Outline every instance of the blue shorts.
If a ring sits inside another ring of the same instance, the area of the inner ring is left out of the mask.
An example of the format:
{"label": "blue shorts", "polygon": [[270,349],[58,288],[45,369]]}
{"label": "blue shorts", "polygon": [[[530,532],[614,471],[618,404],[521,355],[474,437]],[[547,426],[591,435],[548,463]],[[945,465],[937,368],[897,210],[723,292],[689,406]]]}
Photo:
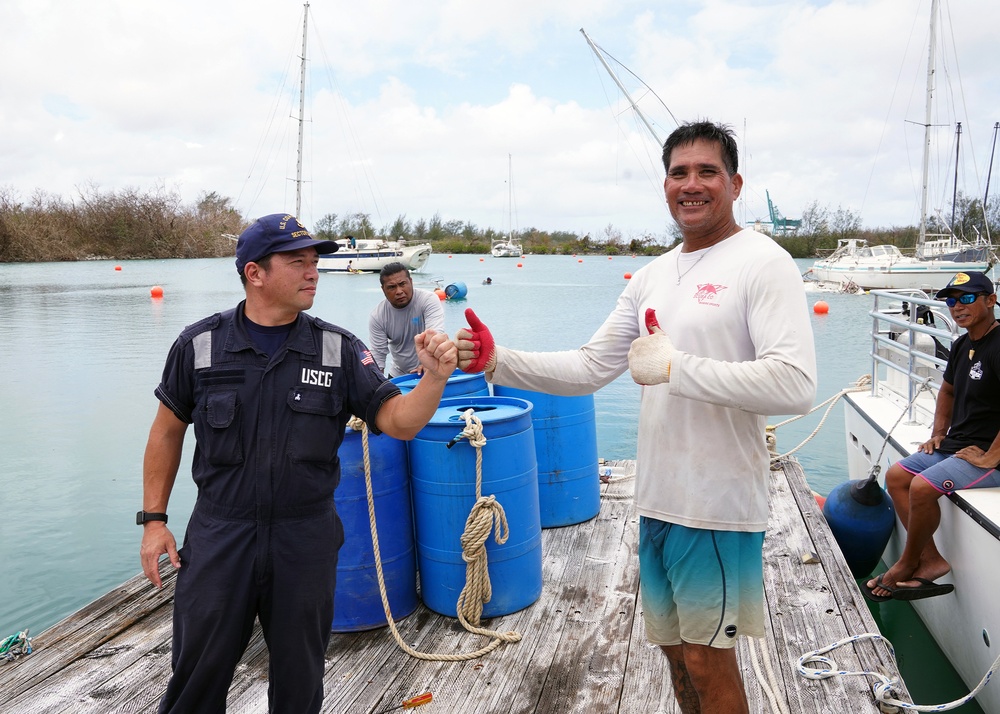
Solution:
{"label": "blue shorts", "polygon": [[762,552],[764,532],[717,531],[685,527],[641,516],[639,539],[640,588],[647,639],[656,645],[677,645],[683,642],[728,649],[735,645],[737,635],[764,637],[764,622]]}
{"label": "blue shorts", "polygon": [[958,490],[1000,486],[1000,475],[995,468],[980,468],[952,454],[936,450],[932,453],[916,452],[898,462],[903,469],[922,478],[942,494],[949,494]]}

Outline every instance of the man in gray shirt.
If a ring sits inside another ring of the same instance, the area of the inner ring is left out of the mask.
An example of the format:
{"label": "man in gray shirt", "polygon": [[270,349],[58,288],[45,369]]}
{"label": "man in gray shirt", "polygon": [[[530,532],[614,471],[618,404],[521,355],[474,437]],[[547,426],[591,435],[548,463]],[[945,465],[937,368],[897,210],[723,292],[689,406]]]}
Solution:
{"label": "man in gray shirt", "polygon": [[396,377],[411,373],[421,374],[422,370],[415,350],[414,337],[427,329],[444,332],[444,314],[438,295],[425,290],[414,289],[409,270],[401,262],[393,262],[383,267],[380,272],[380,283],[386,298],[375,307],[369,317],[370,349],[379,369],[385,372],[387,354],[392,356],[388,377]]}

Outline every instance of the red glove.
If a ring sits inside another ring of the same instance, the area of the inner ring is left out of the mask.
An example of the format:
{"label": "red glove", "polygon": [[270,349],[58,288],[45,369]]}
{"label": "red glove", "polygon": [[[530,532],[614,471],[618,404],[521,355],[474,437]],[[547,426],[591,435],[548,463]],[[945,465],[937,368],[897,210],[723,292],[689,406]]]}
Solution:
{"label": "red glove", "polygon": [[477,373],[485,370],[494,355],[495,345],[493,337],[490,331],[478,318],[472,308],[466,308],[465,315],[470,327],[466,330],[470,335],[467,339],[473,343],[473,360],[462,370],[467,373]]}
{"label": "red glove", "polygon": [[655,308],[647,308],[645,315],[645,324],[650,335],[654,333],[654,328],[661,329],[655,314]]}

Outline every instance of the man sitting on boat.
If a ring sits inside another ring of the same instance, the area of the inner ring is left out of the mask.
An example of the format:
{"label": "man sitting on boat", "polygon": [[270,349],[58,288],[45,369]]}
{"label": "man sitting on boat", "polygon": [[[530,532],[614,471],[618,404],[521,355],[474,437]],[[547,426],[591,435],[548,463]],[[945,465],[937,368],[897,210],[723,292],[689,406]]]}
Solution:
{"label": "man sitting on boat", "polygon": [[996,295],[992,281],[982,272],[959,272],[935,297],[945,300],[956,323],[967,331],[952,346],[936,402],[933,430],[930,438],[918,447],[916,452],[892,465],[886,473],[886,486],[901,522],[907,529],[906,543],[899,559],[886,572],[867,582],[864,592],[873,601],[912,600],[946,594],[954,590],[954,585],[934,582],[951,571],[951,566],[936,548],[933,535],[940,522],[939,497],[962,489],[1000,486],[1000,474],[995,470],[1000,463],[1000,334],[994,314]]}
{"label": "man sitting on boat", "polygon": [[439,298],[431,292],[414,288],[410,272],[402,262],[394,262],[386,265],[381,269],[379,277],[385,299],[376,306],[369,316],[370,348],[378,368],[385,373],[387,355],[392,356],[389,377],[396,377],[411,373],[421,374],[422,367],[415,348],[414,337],[427,329],[444,332],[444,312]]}

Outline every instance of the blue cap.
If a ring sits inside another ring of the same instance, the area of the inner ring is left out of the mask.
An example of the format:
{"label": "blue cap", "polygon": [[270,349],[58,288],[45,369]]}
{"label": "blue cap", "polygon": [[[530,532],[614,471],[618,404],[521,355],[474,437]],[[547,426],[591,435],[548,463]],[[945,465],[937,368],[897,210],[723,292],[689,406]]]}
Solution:
{"label": "blue cap", "polygon": [[981,293],[989,295],[994,293],[994,287],[993,283],[988,276],[981,272],[971,271],[966,272],[959,272],[952,278],[948,285],[937,292],[936,297],[939,300],[955,293]]}
{"label": "blue cap", "polygon": [[336,242],[327,240],[316,240],[294,216],[287,214],[270,214],[257,219],[239,235],[236,250],[236,265],[238,273],[242,274],[247,263],[256,262],[273,253],[292,251],[313,246],[320,255],[337,252],[339,246]]}

